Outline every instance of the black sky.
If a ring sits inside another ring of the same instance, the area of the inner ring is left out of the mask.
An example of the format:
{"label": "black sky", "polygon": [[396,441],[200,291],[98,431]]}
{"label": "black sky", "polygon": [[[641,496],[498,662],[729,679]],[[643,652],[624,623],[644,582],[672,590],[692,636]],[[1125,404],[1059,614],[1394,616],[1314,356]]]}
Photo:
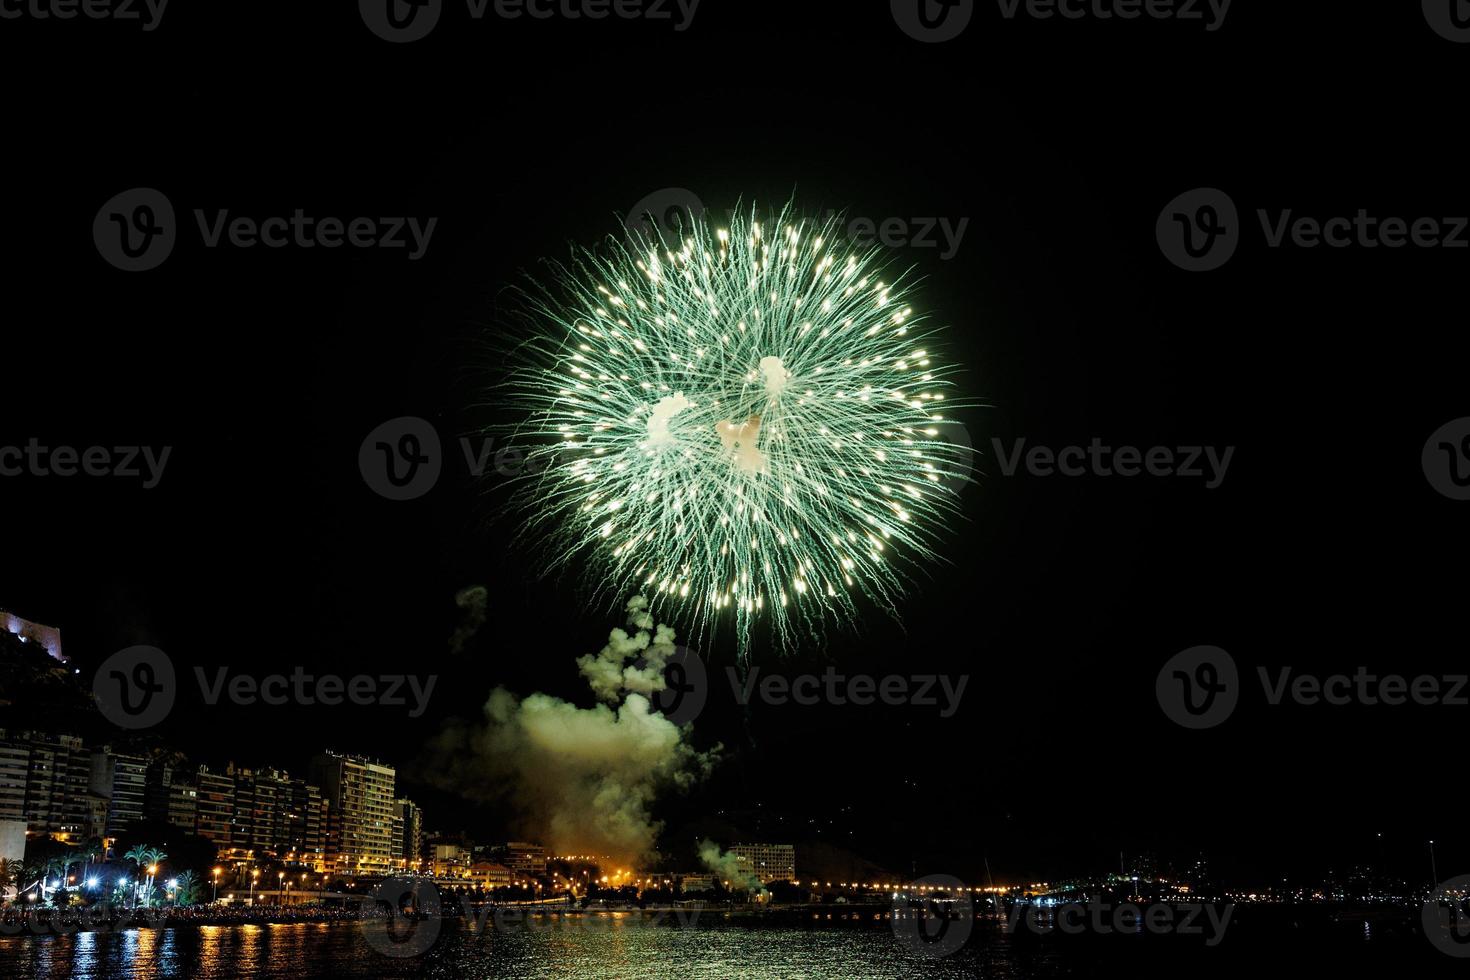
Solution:
{"label": "black sky", "polygon": [[[0,444],[171,445],[166,478],[152,491],[118,479],[0,479],[0,606],[59,627],[83,667],[132,642],[156,642],[183,668],[438,673],[441,684],[424,719],[370,709],[209,708],[188,697],[160,731],[206,761],[278,762],[297,769],[323,744],[408,763],[446,715],[473,713],[493,685],[579,696],[573,656],[595,650],[616,619],[535,573],[495,516],[502,498],[451,458],[439,487],[419,501],[392,504],[370,493],[357,471],[358,444],[377,423],[403,414],[429,417],[447,437],[477,431],[502,409],[486,393],[510,283],[540,260],[617,230],[615,215],[659,187],[688,187],[713,208],[786,199],[866,216],[969,218],[957,256],[907,249],[966,363],[980,473],[941,568],[904,603],[902,628],[877,612],[781,669],[969,674],[962,710],[762,708],[745,724],[731,705],[710,708],[695,738],[728,746],[728,765],[672,818],[700,808],[765,806],[831,825],[876,860],[974,876],[988,854],[999,878],[1111,867],[1118,850],[1204,851],[1249,874],[1344,864],[1384,831],[1405,873],[1421,874],[1422,840],[1438,837],[1445,876],[1470,855],[1449,837],[1464,708],[1265,708],[1256,695],[1221,729],[1186,733],[1158,710],[1153,679],[1168,656],[1199,643],[1222,645],[1243,667],[1463,673],[1464,508],[1430,489],[1418,461],[1427,434],[1464,413],[1463,250],[1267,249],[1254,210],[1445,217],[1470,211],[1456,139],[1466,50],[1432,34],[1415,5],[1360,16],[1322,6],[1241,5],[1218,33],[1174,23],[1004,22],[985,4],[961,40],[922,46],[898,32],[883,3],[796,14],[794,4],[704,1],[692,27],[448,20],[426,41],[393,47],[366,33],[353,10],[178,9],[152,34],[105,24],[6,24],[0,71],[8,83]],[[191,227],[162,268],[126,275],[99,258],[89,228],[102,201],[135,185],[160,188],[187,222],[194,207],[248,215],[437,216],[428,255],[205,249]],[[1085,443],[1096,436],[1116,445],[1237,446],[1227,481],[1004,477],[990,442]],[[1223,270],[1189,275],[1159,255],[1153,221],[1172,196],[1200,185],[1226,189],[1253,227]],[[490,619],[463,657],[447,656],[457,589],[487,585]],[[446,828],[500,821],[423,790]]]}

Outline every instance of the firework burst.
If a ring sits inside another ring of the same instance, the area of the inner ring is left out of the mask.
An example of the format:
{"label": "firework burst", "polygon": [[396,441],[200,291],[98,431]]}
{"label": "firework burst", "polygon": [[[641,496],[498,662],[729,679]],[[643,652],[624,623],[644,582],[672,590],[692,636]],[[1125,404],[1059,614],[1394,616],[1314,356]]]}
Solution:
{"label": "firework burst", "polygon": [[969,470],[966,452],[946,437],[954,367],[941,361],[935,329],[910,305],[906,283],[883,278],[881,249],[848,246],[835,219],[806,221],[788,209],[763,221],[755,211],[720,224],[696,216],[670,241],[640,237],[579,254],[527,297],[532,336],[512,356],[507,394],[525,419],[513,432],[529,463],[517,495],[549,567],[580,567],[589,586],[614,601],[639,592],[652,596],[662,615],[702,639],[732,619],[741,659],[762,620],[783,647],[801,631],[819,635],[827,621],[853,617],[859,598],[894,608],[914,562],[932,558],[955,513],[958,484]]}

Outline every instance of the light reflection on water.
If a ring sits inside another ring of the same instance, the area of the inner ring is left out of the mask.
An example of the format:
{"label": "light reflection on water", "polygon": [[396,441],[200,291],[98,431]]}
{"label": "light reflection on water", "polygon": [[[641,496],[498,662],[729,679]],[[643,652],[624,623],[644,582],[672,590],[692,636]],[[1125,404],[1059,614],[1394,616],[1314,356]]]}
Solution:
{"label": "light reflection on water", "polygon": [[645,980],[814,978],[818,980],[892,980],[915,977],[1033,980],[1044,977],[1145,977],[1238,980],[1255,975],[1305,977],[1463,976],[1464,961],[1445,956],[1418,934],[1355,924],[1341,930],[1289,928],[1272,932],[1233,933],[1216,948],[1178,938],[1128,934],[1073,940],[1007,934],[994,923],[977,922],[970,943],[953,955],[935,959],[910,950],[885,923],[811,928],[701,921],[689,928],[631,917],[540,918],[514,928],[480,931],[449,921],[427,954],[397,958],[383,955],[368,942],[359,923],[347,922],[236,926],[202,926],[64,935],[0,935],[0,980],[224,980],[430,977],[457,980],[510,980],[551,977]]}
{"label": "light reflection on water", "polygon": [[440,976],[468,980],[545,977],[648,978],[876,978],[985,976],[1020,977],[992,945],[983,955],[966,951],[938,960],[906,951],[887,929],[802,930],[787,928],[757,930],[719,925],[687,929],[609,922],[605,928],[590,929],[547,922],[536,928],[478,934],[461,927],[447,927],[433,948],[421,957],[386,957],[368,945],[356,923],[322,923],[249,926],[207,926],[66,935],[0,937],[0,976],[10,980],[110,980],[121,977],[137,980],[291,977],[303,978]]}

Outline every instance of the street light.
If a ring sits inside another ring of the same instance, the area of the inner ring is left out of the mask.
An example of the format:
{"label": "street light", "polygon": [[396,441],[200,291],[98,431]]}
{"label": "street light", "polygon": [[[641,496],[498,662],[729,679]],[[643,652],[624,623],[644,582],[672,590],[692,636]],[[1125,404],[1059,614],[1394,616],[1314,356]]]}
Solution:
{"label": "street light", "polygon": [[281,892],[283,889],[283,881],[285,876],[285,872],[278,872],[278,893],[277,898],[278,904],[282,904],[281,897]]}
{"label": "street light", "polygon": [[219,876],[222,872],[221,867],[215,867],[212,872],[213,878],[213,891],[212,904],[217,904],[217,892]]}
{"label": "street light", "polygon": [[254,907],[254,901],[253,892],[255,885],[260,873],[258,869],[252,871],[249,895],[249,901],[250,907]]}

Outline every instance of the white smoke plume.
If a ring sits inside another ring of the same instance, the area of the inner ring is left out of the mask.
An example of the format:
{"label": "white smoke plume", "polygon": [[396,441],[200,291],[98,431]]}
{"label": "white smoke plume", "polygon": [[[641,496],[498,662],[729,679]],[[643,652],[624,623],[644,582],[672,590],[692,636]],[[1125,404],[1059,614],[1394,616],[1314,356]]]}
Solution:
{"label": "white smoke plume", "polygon": [[667,661],[676,651],[674,630],[660,623],[655,629],[652,617],[647,611],[648,601],[639,595],[627,603],[628,623],[638,631],[631,637],[623,628],[611,631],[608,644],[596,654],[579,657],[577,663],[593,692],[601,700],[616,704],[629,692],[647,696],[666,688],[664,669]]}
{"label": "white smoke plume", "polygon": [[461,654],[469,640],[473,638],[486,621],[489,594],[487,587],[480,585],[473,585],[460,590],[455,596],[455,603],[464,611],[461,622],[449,639],[450,654]]}
{"label": "white smoke plume", "polygon": [[[653,853],[661,826],[651,817],[651,808],[661,790],[687,787],[709,773],[720,747],[701,754],[686,741],[688,730],[676,726],[651,706],[648,694],[663,687],[662,664],[673,648],[674,632],[662,624],[655,627],[642,597],[627,603],[631,633],[615,628],[602,652],[577,660],[600,704],[588,709],[539,692],[522,699],[501,687],[490,693],[481,723],[451,722],[431,745],[427,769],[442,787],[483,800],[509,800],[520,814],[520,832],[549,846],[552,852],[606,855],[633,867]],[[627,663],[642,655],[644,667]]]}
{"label": "white smoke plume", "polygon": [[734,855],[724,851],[715,843],[709,840],[701,840],[698,846],[698,855],[701,863],[723,881],[728,882],[728,887],[733,891],[763,892],[765,890],[758,877],[744,867]]}

